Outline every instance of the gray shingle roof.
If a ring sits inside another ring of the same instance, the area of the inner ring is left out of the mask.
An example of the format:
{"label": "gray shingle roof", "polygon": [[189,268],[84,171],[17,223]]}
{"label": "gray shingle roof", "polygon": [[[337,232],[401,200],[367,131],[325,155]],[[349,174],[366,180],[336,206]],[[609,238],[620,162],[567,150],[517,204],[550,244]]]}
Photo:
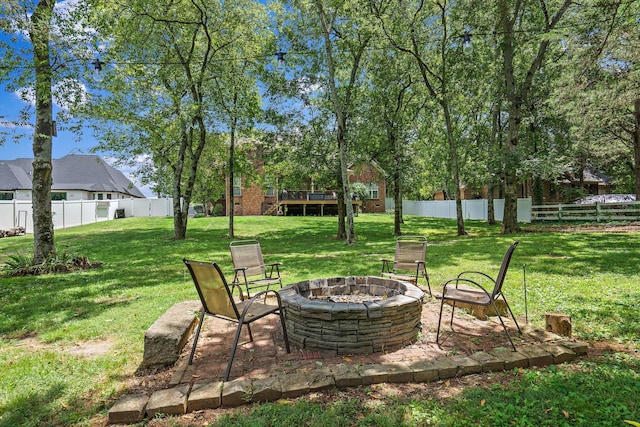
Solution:
{"label": "gray shingle roof", "polygon": [[[52,160],[52,190],[61,191],[79,190],[93,192],[119,192],[134,197],[144,198],[143,193],[120,171],[110,166],[97,155],[86,155],[70,154],[61,158]],[[20,158],[15,160],[7,161],[0,161],[0,191],[28,190],[32,188],[31,176],[33,159]]]}

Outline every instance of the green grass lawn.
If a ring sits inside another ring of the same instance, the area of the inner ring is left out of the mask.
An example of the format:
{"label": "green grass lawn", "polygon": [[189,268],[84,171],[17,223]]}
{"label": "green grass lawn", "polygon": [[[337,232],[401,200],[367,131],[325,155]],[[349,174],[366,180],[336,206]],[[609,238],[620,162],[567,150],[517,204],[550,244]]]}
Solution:
{"label": "green grass lawn", "polygon": [[[407,216],[403,231],[407,235],[419,234],[428,236],[427,265],[434,288],[463,269],[479,270],[496,274],[505,251],[515,238],[519,240],[504,289],[518,318],[525,319],[523,284],[526,270],[528,322],[542,327],[545,311],[571,314],[575,336],[582,340],[606,341],[621,345],[621,350],[577,364],[509,373],[509,381],[500,386],[470,386],[454,398],[444,400],[423,396],[389,397],[373,408],[347,394],[329,404],[302,399],[293,403],[256,405],[222,417],[215,425],[324,425],[328,426],[377,425],[532,425],[624,425],[624,419],[640,421],[640,359],[640,233],[590,233],[528,232],[515,236],[499,235],[499,226],[490,227],[480,221],[466,221],[468,236],[456,236],[455,221]],[[141,361],[144,331],[175,302],[198,298],[181,258],[216,261],[228,276],[232,275],[227,218],[190,218],[186,241],[173,241],[173,219],[128,218],[56,231],[56,250],[102,262],[102,268],[65,274],[0,279],[0,426],[104,425],[107,410],[126,390]],[[377,274],[381,268],[380,258],[394,255],[393,216],[364,214],[356,218],[357,243],[349,247],[336,238],[337,220],[331,217],[235,217],[236,239],[253,238],[260,240],[265,261],[283,261],[281,270],[285,285],[315,277]],[[12,254],[32,252],[32,235],[0,239],[0,265]],[[86,357],[73,351],[91,344],[109,346],[107,353],[97,357]]]}

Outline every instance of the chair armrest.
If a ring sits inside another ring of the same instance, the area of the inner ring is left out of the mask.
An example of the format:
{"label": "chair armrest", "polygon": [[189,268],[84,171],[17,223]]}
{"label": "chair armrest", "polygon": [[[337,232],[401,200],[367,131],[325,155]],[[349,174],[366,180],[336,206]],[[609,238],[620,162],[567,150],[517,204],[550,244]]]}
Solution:
{"label": "chair armrest", "polygon": [[282,262],[277,262],[273,263],[266,263],[265,266],[277,266],[282,265]]}
{"label": "chair armrest", "polygon": [[278,310],[282,310],[281,299],[279,294],[274,290],[266,290],[260,292],[256,294],[247,301],[241,314],[239,320],[242,321],[249,310],[251,306],[258,298],[263,297],[265,300],[268,293],[273,293],[276,297]]}
{"label": "chair armrest", "polygon": [[238,272],[241,271],[245,271],[249,268],[245,267],[236,267],[238,268],[234,268],[234,271]]}
{"label": "chair armrest", "polygon": [[479,275],[486,279],[488,279],[493,284],[495,284],[495,280],[492,277],[485,273],[478,271],[463,271],[457,276],[458,280],[462,278],[462,276],[475,275]]}
{"label": "chair armrest", "polygon": [[454,278],[456,279],[451,279],[445,282],[443,286],[443,290],[442,295],[444,296],[447,288],[450,285],[455,284],[456,288],[457,288],[459,284],[471,285],[474,287],[478,288],[488,296],[490,295],[488,291],[481,285],[473,280],[461,278]]}

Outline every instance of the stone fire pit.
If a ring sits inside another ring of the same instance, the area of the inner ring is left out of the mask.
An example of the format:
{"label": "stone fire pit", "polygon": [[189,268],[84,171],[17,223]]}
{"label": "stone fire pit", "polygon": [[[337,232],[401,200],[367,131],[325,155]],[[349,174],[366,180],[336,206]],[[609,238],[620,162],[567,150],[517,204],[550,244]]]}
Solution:
{"label": "stone fire pit", "polygon": [[346,277],[315,279],[289,285],[279,291],[286,316],[286,324],[289,340],[295,345],[301,348],[330,352],[341,355],[350,354],[367,354],[388,350],[412,343],[416,340],[421,328],[420,320],[424,293],[417,287],[407,282],[377,277]]}

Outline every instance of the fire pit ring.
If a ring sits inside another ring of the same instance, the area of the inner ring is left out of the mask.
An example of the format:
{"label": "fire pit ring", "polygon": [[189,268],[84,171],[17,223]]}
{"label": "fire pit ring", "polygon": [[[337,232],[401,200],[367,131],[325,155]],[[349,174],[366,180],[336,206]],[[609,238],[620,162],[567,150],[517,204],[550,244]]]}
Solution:
{"label": "fire pit ring", "polygon": [[324,278],[304,281],[289,285],[279,291],[285,314],[287,331],[290,342],[301,348],[329,352],[340,355],[355,354],[368,354],[388,350],[410,344],[416,340],[421,329],[421,315],[424,293],[417,287],[408,282],[372,276]]}

